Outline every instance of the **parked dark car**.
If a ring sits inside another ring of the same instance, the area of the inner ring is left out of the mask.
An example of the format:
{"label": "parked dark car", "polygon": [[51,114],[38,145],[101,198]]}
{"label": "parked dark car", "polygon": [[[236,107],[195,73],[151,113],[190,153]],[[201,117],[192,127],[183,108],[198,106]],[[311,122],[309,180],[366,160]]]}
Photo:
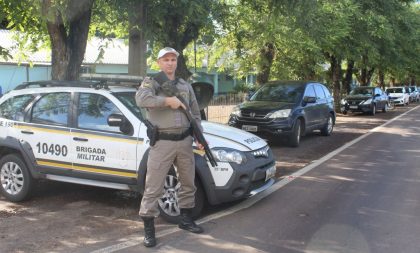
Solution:
{"label": "parked dark car", "polygon": [[341,101],[341,111],[343,114],[347,114],[347,112],[360,112],[369,113],[372,115],[376,114],[377,110],[381,110],[384,112],[386,112],[388,108],[389,98],[387,94],[379,87],[357,87],[350,92],[350,94]]}
{"label": "parked dark car", "polygon": [[323,135],[328,136],[332,133],[335,122],[336,116],[334,109],[333,98],[327,88],[322,84],[316,82],[292,81],[273,81],[264,85],[247,101],[235,107],[230,116],[228,124],[241,129],[258,134],[273,136],[286,136],[290,145],[295,147],[299,146],[300,141],[300,137],[313,130],[320,130]]}

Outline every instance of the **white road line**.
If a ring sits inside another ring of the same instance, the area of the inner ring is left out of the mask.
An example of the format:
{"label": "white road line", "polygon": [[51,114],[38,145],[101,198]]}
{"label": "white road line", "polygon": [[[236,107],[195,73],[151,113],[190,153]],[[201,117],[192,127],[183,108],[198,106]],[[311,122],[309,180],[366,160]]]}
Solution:
{"label": "white road line", "polygon": [[[201,219],[196,221],[197,224],[205,223],[234,213],[250,207],[261,200],[288,184],[308,172],[330,159],[341,152],[375,132],[402,117],[408,113],[418,108],[418,105],[410,110],[398,116],[371,130],[359,137],[349,142],[308,165],[283,179],[277,182],[270,188],[232,207],[214,214],[206,216]],[[109,253],[114,252],[141,244],[142,242],[140,234],[124,238],[122,243],[115,244],[98,250],[92,251],[92,253]],[[159,232],[155,236],[161,237],[180,231],[176,226]]]}

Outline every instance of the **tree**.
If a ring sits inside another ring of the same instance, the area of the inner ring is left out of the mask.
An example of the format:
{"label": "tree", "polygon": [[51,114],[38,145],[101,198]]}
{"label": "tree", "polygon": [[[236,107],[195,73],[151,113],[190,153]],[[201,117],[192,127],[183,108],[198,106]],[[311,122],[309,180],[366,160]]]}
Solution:
{"label": "tree", "polygon": [[23,0],[19,1],[7,0],[3,0],[2,3],[5,12],[9,27],[14,30],[21,32],[21,42],[32,41],[32,46],[34,50],[38,47],[40,42],[44,41],[48,36],[51,49],[52,79],[57,80],[75,80],[79,78],[80,67],[84,57],[90,24],[91,14],[94,0],[39,0],[35,1]]}
{"label": "tree", "polygon": [[51,43],[52,55],[51,53],[52,73],[52,80],[77,80],[79,77],[80,67],[83,61],[88,37],[92,10],[94,0],[69,0],[62,4],[57,1],[51,0],[42,0],[42,12],[47,28]]}

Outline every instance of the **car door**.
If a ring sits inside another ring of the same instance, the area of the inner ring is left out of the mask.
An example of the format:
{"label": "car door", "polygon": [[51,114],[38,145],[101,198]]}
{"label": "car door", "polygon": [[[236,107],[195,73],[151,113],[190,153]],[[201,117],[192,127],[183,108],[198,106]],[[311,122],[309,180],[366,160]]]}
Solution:
{"label": "car door", "polygon": [[314,84],[315,91],[317,98],[316,107],[317,113],[316,124],[319,125],[323,125],[328,122],[327,121],[329,116],[329,109],[326,96],[322,87],[320,84]]}
{"label": "car door", "polygon": [[[317,124],[318,113],[317,108],[317,102],[313,103],[303,103],[303,109],[305,117],[306,123],[306,128],[309,129],[313,127]],[[313,84],[308,84],[305,89],[304,98],[307,97],[316,97],[315,89]]]}
{"label": "car door", "polygon": [[44,173],[53,174],[64,174],[72,169],[71,159],[69,155],[70,133],[69,125],[71,92],[54,92],[48,93],[40,94],[28,111],[24,122],[20,122],[15,126],[18,130],[17,135],[21,139],[27,142],[31,147],[40,171]]}
{"label": "car door", "polygon": [[108,98],[102,94],[92,93],[87,92],[85,93],[78,93],[75,99],[77,104],[74,117],[75,121],[74,126],[71,130],[71,152],[74,166],[73,167],[74,171],[79,177],[97,179],[110,182],[129,184],[133,184],[137,178],[136,151],[137,139],[133,135],[133,126],[127,120],[127,128],[123,129],[118,127],[108,125],[108,118],[112,115],[117,115],[124,116],[119,108]]}

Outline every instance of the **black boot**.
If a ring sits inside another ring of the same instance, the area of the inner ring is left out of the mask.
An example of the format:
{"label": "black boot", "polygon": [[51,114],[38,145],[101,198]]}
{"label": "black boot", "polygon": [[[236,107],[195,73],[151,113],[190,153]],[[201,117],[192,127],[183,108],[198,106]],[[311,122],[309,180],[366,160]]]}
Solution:
{"label": "black boot", "polygon": [[203,232],[203,229],[194,222],[192,216],[192,209],[190,208],[188,209],[181,209],[180,221],[178,225],[179,228],[189,231],[193,233],[197,233],[198,234]]}
{"label": "black boot", "polygon": [[154,247],[156,244],[155,232],[154,221],[154,217],[142,217],[144,224],[144,229],[145,233],[144,238],[144,246],[147,247]]}

